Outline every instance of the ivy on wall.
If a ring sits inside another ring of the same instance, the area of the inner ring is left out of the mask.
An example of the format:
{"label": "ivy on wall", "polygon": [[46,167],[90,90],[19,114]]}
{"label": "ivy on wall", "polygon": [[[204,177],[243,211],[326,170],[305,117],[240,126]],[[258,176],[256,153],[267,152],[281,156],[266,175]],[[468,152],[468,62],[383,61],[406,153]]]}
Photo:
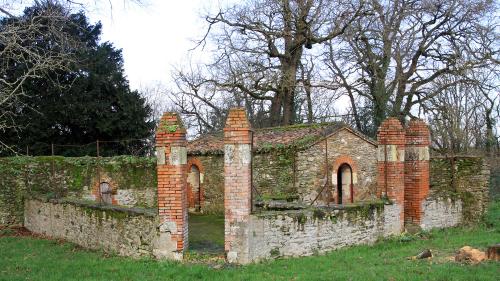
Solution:
{"label": "ivy on wall", "polygon": [[106,174],[122,189],[156,189],[156,162],[155,158],[124,156],[98,158],[94,157],[72,157],[50,156],[42,156],[38,157],[16,157],[0,158],[0,224],[21,224],[23,219],[24,199],[29,196],[36,195],[43,195],[50,198],[73,197],[78,198],[85,192],[89,193],[99,175]]}
{"label": "ivy on wall", "polygon": [[253,166],[254,170],[253,183],[255,187],[263,198],[257,198],[260,199],[288,199],[293,197],[297,197],[296,187],[294,185],[294,160],[296,151],[292,149],[281,149],[270,151],[264,154],[258,154],[254,156],[254,162]]}
{"label": "ivy on wall", "polygon": [[477,222],[487,207],[489,197],[488,193],[489,185],[489,168],[481,157],[437,157],[430,160],[430,185],[431,197],[443,197],[462,201],[462,213],[465,223]]}

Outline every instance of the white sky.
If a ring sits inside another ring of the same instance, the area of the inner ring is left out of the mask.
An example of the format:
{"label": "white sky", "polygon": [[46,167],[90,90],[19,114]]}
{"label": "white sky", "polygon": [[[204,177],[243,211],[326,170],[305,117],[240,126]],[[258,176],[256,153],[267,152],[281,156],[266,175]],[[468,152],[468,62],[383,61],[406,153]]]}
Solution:
{"label": "white sky", "polygon": [[[171,72],[174,66],[185,65],[190,55],[193,62],[206,61],[206,53],[200,47],[194,52],[188,52],[196,45],[194,41],[202,38],[206,32],[207,24],[203,17],[210,10],[212,15],[218,12],[220,7],[243,0],[148,0],[146,7],[140,7],[131,3],[134,0],[111,0],[112,6],[105,0],[79,0],[92,2],[99,1],[98,9],[88,10],[87,14],[92,22],[102,21],[103,27],[102,41],[112,41],[114,46],[123,50],[123,54],[125,66],[125,72],[130,83],[131,89],[155,89],[159,84],[162,89],[171,87]],[[346,113],[349,102],[348,97],[342,96],[332,106],[336,107],[340,114]],[[150,93],[152,99],[161,103],[160,107],[165,110],[169,103],[168,97],[157,93]]]}
{"label": "white sky", "polygon": [[106,0],[99,4],[98,9],[91,9],[87,13],[92,22],[101,21],[103,25],[102,41],[111,41],[115,47],[122,49],[125,65],[125,71],[132,89],[137,89],[154,85],[158,83],[167,84],[170,80],[170,74],[173,65],[179,65],[187,59],[189,49],[195,46],[193,39],[198,39],[202,37],[206,28],[204,21],[200,15],[207,9],[217,9],[219,1],[193,0],[170,1],[166,0],[149,0],[148,5],[143,7],[128,3],[124,4],[124,0],[112,0],[112,12]]}
{"label": "white sky", "polygon": [[[195,46],[193,40],[202,38],[207,26],[201,15],[208,11],[217,11],[220,6],[235,1],[233,0],[71,0],[75,3],[80,3],[86,14],[92,24],[101,21],[103,26],[101,40],[112,42],[116,48],[122,49],[123,53],[126,74],[132,89],[139,89],[143,87],[153,87],[160,83],[165,85],[169,83],[171,70],[173,65],[179,65],[186,61],[189,54],[188,50]],[[15,14],[21,14],[25,6],[31,6],[34,0],[0,0],[0,6]],[[134,3],[139,1],[145,4],[140,6]],[[198,56],[203,55],[202,51],[198,52]],[[78,4],[72,7],[78,9]],[[194,62],[199,58],[193,57]]]}

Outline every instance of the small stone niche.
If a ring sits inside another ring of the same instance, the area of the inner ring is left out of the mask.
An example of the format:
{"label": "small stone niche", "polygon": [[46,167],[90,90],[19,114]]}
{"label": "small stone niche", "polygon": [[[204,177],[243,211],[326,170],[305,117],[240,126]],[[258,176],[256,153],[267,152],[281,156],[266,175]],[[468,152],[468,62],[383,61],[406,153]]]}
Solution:
{"label": "small stone niche", "polygon": [[113,202],[112,198],[113,190],[110,183],[105,181],[104,181],[99,184],[99,192],[100,202],[104,204],[110,204],[110,206]]}

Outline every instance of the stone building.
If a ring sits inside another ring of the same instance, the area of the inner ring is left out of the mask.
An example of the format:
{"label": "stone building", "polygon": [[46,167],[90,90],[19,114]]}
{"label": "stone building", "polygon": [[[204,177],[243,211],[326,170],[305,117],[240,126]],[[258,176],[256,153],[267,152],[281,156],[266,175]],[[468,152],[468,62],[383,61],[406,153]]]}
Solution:
{"label": "stone building", "polygon": [[[325,252],[351,245],[372,244],[382,237],[397,235],[408,229],[429,229],[455,226],[462,223],[475,222],[485,213],[488,199],[489,168],[480,157],[468,157],[438,158],[431,161],[429,153],[430,137],[427,125],[421,120],[412,120],[405,127],[395,118],[386,119],[378,130],[376,142],[340,123],[308,125],[252,130],[243,108],[230,109],[223,135],[207,135],[190,143],[186,142],[186,131],[176,113],[164,113],[156,134],[156,207],[153,211],[76,201],[70,198],[61,200],[27,199],[24,203],[24,226],[34,232],[65,239],[90,248],[99,248],[124,255],[143,256],[181,260],[189,246],[188,208],[224,212],[224,245],[227,261],[241,264],[283,256],[302,256]],[[297,200],[297,203],[270,206],[285,200],[268,200],[269,205],[254,209],[260,199],[277,199]],[[127,186],[107,178],[107,190],[118,192]],[[122,199],[110,196],[110,203],[119,203]],[[0,207],[0,219],[3,211]]]}
{"label": "stone building", "polygon": [[[376,198],[377,152],[377,143],[373,140],[343,123],[334,121],[334,123],[306,124],[259,129],[253,131],[253,195],[255,199],[279,199],[304,203],[312,203],[316,205],[341,204],[372,200]],[[223,212],[224,160],[224,140],[222,132],[202,136],[188,143],[187,149],[188,157],[188,202],[191,209],[200,208],[209,212]]]}

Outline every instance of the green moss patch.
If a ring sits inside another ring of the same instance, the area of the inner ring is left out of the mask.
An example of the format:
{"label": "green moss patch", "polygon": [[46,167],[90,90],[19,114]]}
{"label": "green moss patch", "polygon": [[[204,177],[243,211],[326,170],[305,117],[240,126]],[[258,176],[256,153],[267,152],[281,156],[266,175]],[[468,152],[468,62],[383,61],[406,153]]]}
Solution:
{"label": "green moss patch", "polygon": [[258,218],[275,220],[279,217],[290,217],[300,225],[304,224],[308,221],[314,221],[329,220],[335,223],[341,218],[345,219],[353,223],[375,219],[375,214],[380,215],[383,211],[385,203],[382,201],[373,201],[371,202],[365,202],[354,204],[339,205],[330,207],[308,207],[303,209],[267,211],[263,211],[253,214]]}
{"label": "green moss patch", "polygon": [[436,157],[431,159],[430,166],[431,198],[448,198],[453,201],[460,200],[462,203],[462,214],[465,224],[475,223],[479,221],[483,213],[488,200],[488,180],[487,175],[483,175],[484,165],[484,159],[480,157]]}
{"label": "green moss patch", "polygon": [[124,156],[98,158],[94,157],[72,157],[50,156],[41,156],[39,157],[18,157],[0,158],[0,224],[21,224],[23,219],[24,198],[36,195],[43,195],[53,198],[62,198],[69,195],[77,198],[84,193],[89,193],[99,176],[107,175],[121,189],[141,189],[156,188],[156,162],[155,158]]}

